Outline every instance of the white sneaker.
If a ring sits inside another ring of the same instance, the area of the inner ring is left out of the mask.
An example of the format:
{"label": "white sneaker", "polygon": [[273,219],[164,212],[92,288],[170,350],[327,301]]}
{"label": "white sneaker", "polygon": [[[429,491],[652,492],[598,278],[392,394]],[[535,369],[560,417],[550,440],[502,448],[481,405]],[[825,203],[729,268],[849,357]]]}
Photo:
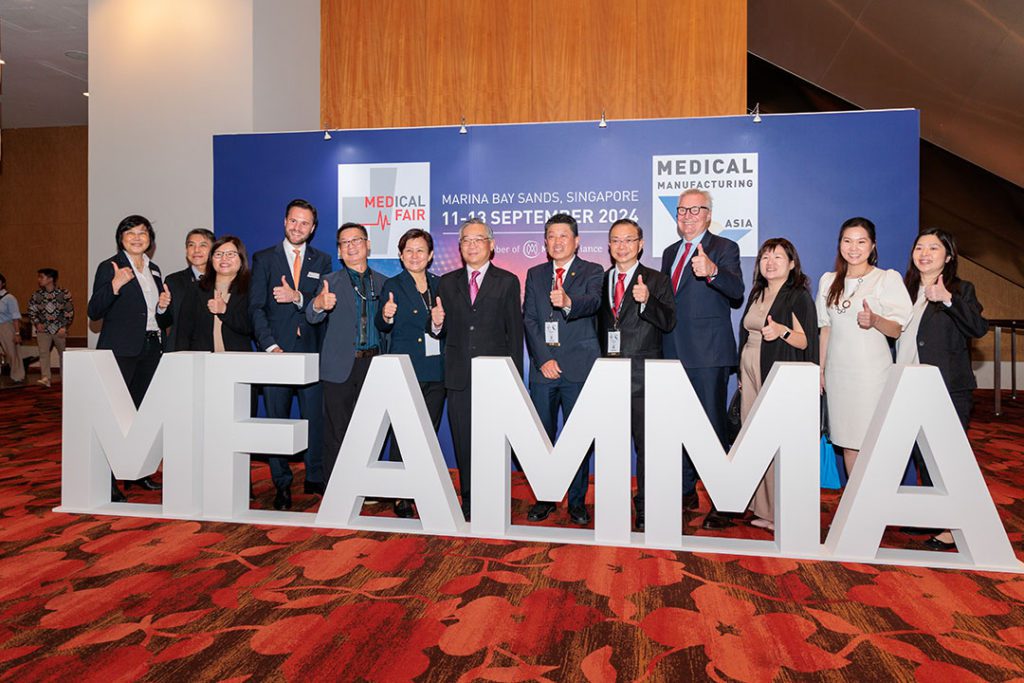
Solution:
{"label": "white sneaker", "polygon": [[50,378],[44,377],[38,379],[36,383],[46,387],[50,387],[51,386],[51,382]]}

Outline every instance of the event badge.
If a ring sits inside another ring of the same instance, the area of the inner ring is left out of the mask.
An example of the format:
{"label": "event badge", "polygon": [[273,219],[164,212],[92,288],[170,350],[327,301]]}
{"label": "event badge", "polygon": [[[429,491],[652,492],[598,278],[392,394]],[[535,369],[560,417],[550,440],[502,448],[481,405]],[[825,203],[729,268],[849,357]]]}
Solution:
{"label": "event badge", "polygon": [[438,339],[429,335],[424,335],[425,356],[430,357],[440,355],[440,343]]}
{"label": "event badge", "polygon": [[609,356],[618,356],[621,351],[621,332],[618,330],[609,330],[608,335],[607,352]]}
{"label": "event badge", "polygon": [[557,321],[545,321],[545,341],[548,346],[556,347],[559,346],[559,333]]}
{"label": "event badge", "polygon": [[314,279],[320,279],[321,275],[317,272],[316,272],[311,271],[307,273],[307,276]]}

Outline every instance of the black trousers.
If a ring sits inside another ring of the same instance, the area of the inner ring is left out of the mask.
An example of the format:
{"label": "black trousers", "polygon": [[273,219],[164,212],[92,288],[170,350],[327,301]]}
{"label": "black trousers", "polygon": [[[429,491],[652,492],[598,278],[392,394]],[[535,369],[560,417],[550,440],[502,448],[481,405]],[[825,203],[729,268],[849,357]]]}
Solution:
{"label": "black trousers", "polygon": [[[446,393],[443,381],[434,382],[418,382],[435,432],[438,430],[442,417]],[[392,431],[390,437],[390,447],[389,456],[392,461],[402,461],[400,447]]]}
{"label": "black trousers", "polygon": [[158,366],[162,353],[162,347],[159,332],[147,332],[142,351],[137,356],[116,356],[115,359],[136,408],[140,406],[142,402]]}
{"label": "black trousers", "polygon": [[448,389],[448,416],[456,462],[460,477],[460,493],[464,500],[469,499],[471,492],[471,430],[472,426],[471,409],[472,401],[470,388],[467,384],[467,388],[462,390]]}
{"label": "black trousers", "polygon": [[322,454],[325,482],[329,481],[352,416],[359,395],[363,386],[372,358],[354,358],[352,369],[347,381],[339,383],[322,380],[323,428],[323,450]]}
{"label": "black trousers", "polygon": [[[963,391],[951,392],[950,397],[965,432],[967,429],[973,402],[972,391]],[[927,471],[923,457],[917,444],[915,443],[911,456],[920,477],[923,486],[932,486],[933,484],[931,476]]]}

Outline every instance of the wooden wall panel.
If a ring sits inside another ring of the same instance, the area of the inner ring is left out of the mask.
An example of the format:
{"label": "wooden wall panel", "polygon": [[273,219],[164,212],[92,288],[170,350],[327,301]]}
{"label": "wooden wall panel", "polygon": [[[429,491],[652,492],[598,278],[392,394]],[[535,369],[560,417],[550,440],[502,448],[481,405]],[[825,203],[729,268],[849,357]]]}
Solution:
{"label": "wooden wall panel", "polygon": [[0,270],[7,278],[9,290],[16,296],[23,313],[27,310],[28,297],[37,289],[36,270],[52,266],[60,271],[60,285],[70,290],[76,302],[76,319],[70,332],[71,336],[86,336],[87,279],[92,275],[87,270],[87,127],[72,127],[9,129],[3,130],[3,158],[0,167],[0,257]]}
{"label": "wooden wall panel", "polygon": [[604,108],[611,119],[745,114],[746,88],[746,0],[384,0],[321,0],[322,127],[337,128],[436,125],[456,125],[464,115],[468,124],[596,119]]}

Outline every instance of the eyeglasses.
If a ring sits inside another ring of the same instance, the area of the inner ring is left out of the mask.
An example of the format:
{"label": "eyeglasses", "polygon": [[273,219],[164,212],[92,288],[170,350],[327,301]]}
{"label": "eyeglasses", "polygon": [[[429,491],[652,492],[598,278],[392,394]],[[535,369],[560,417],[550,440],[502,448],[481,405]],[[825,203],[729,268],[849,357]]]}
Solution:
{"label": "eyeglasses", "polygon": [[610,245],[614,246],[625,245],[631,246],[636,243],[640,241],[640,238],[633,237],[631,238],[611,238],[609,241]]}
{"label": "eyeglasses", "polygon": [[338,246],[342,248],[346,248],[350,246],[357,246],[368,240],[364,237],[359,237],[346,240],[342,240],[338,241]]}
{"label": "eyeglasses", "polygon": [[491,241],[486,237],[465,237],[460,239],[460,243],[467,245],[479,245],[485,242]]}
{"label": "eyeglasses", "polygon": [[710,211],[710,207],[704,206],[696,206],[688,207],[679,206],[677,209],[677,216],[683,216],[688,213],[692,215],[699,215],[701,210],[706,210]]}
{"label": "eyeglasses", "polygon": [[235,251],[219,251],[212,254],[212,259],[223,260],[233,259],[239,256],[239,252]]}

